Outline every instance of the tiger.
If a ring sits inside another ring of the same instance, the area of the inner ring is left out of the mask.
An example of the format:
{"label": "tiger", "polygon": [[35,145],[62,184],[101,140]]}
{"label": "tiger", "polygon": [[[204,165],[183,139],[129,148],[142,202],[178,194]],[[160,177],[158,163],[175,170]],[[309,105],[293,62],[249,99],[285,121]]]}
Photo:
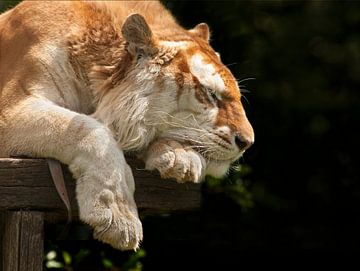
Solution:
{"label": "tiger", "polygon": [[159,171],[162,178],[171,178],[181,182],[201,182],[206,175],[221,177],[225,175],[229,168],[254,142],[254,133],[241,102],[241,93],[235,77],[222,62],[219,54],[211,47],[209,26],[203,22],[190,29],[183,28],[161,2],[154,1],[24,1],[0,16],[0,157],[18,156],[43,157],[56,159],[68,166],[76,182],[76,193],[80,220],[92,226],[95,238],[121,250],[132,250],[138,248],[143,237],[143,231],[134,197],[135,186],[132,171],[125,159],[124,153],[136,154],[143,159],[146,169]]}

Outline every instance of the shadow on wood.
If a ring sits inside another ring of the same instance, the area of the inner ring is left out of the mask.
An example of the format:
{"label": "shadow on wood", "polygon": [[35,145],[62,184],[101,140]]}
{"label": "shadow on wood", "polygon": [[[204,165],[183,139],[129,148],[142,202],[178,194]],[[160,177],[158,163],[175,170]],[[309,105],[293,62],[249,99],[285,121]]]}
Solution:
{"label": "shadow on wood", "polygon": [[[58,194],[52,181],[46,160],[42,159],[14,159],[2,158],[0,161],[0,210],[16,210],[23,209],[40,210],[45,212],[45,220],[48,222],[56,222],[60,220],[66,220],[66,209]],[[127,159],[133,170],[136,186],[135,199],[141,213],[169,213],[193,210],[200,207],[200,185],[192,184],[179,184],[172,180],[162,180],[157,173],[144,170],[142,163],[134,159]],[[75,218],[77,217],[78,211],[75,195],[75,180],[73,180],[66,166],[63,166],[66,184],[69,194]]]}
{"label": "shadow on wood", "polygon": [[[22,159],[0,158],[0,228],[1,232],[0,241],[3,245],[2,250],[0,270],[7,271],[42,271],[44,230],[43,228],[44,222],[53,223],[67,220],[67,210],[56,190],[47,163],[45,159]],[[129,158],[127,160],[133,171],[136,187],[135,197],[140,213],[145,214],[182,212],[199,209],[201,197],[200,185],[192,184],[179,184],[172,180],[161,180],[159,174],[143,170],[142,162]],[[75,195],[75,182],[72,178],[66,166],[62,166],[73,212],[73,220],[78,220],[78,208]]]}

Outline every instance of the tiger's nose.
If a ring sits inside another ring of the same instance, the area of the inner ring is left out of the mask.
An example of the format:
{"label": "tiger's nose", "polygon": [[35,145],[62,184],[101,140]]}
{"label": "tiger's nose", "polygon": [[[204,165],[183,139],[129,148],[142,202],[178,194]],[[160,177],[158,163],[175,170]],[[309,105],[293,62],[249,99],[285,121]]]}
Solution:
{"label": "tiger's nose", "polygon": [[236,135],[235,133],[235,142],[238,147],[241,151],[245,151],[247,149],[252,145],[253,145],[254,141],[253,137],[249,137],[241,135],[242,134],[237,133]]}

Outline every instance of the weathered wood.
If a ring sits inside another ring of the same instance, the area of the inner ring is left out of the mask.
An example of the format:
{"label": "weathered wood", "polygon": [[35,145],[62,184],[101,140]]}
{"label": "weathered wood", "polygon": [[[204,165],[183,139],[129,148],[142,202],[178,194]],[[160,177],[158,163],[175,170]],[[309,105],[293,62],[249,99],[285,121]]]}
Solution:
{"label": "weathered wood", "polygon": [[[0,158],[0,210],[14,210],[23,209],[42,210],[47,213],[44,218],[48,221],[53,222],[66,219],[66,211],[65,207],[57,193],[51,178],[47,163],[44,159],[20,159]],[[133,170],[136,186],[135,198],[140,211],[148,213],[159,213],[191,210],[199,208],[200,204],[200,186],[195,184],[179,184],[172,180],[162,180],[157,173],[147,171],[142,169],[143,165],[138,161],[134,159],[127,159]],[[75,217],[77,216],[77,205],[75,197],[75,182],[72,178],[66,166],[63,166],[65,179]]]}
{"label": "weathered wood", "polygon": [[3,238],[3,271],[37,271],[42,270],[43,254],[43,230],[44,216],[42,212],[32,211],[10,211],[5,213],[5,222]]}
{"label": "weathered wood", "polygon": [[20,260],[19,267],[20,271],[37,271],[42,270],[43,259],[44,249],[43,250],[44,242],[43,243],[44,238],[43,234],[44,228],[44,216],[42,212],[28,211],[22,211],[21,237],[20,242],[21,242],[20,251]]}
{"label": "weathered wood", "polygon": [[[42,269],[43,245],[43,227],[44,219],[49,223],[66,220],[66,209],[55,189],[46,160],[42,159],[20,159],[0,158],[0,229],[2,233],[0,240],[3,246],[2,253],[3,264],[1,266],[3,271],[37,271]],[[127,159],[133,170],[136,186],[135,197],[138,207],[142,213],[176,212],[197,209],[200,205],[200,186],[193,184],[179,184],[172,180],[161,180],[158,174],[143,170],[142,163],[134,159]],[[74,219],[78,218],[78,209],[75,194],[75,183],[65,165],[63,167],[66,185],[70,196]]]}
{"label": "weathered wood", "polygon": [[2,251],[3,249],[3,271],[19,271],[19,256],[20,238],[21,216],[21,212],[10,212],[5,215],[5,222],[3,236]]}

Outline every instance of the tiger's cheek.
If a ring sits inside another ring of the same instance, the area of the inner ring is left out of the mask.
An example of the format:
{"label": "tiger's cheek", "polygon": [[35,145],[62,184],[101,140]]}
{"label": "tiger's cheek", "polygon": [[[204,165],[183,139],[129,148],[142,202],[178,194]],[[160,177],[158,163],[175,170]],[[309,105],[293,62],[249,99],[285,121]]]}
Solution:
{"label": "tiger's cheek", "polygon": [[216,122],[216,126],[225,126],[229,127],[232,132],[234,132],[238,131],[241,124],[241,114],[243,110],[237,102],[233,102],[231,103],[221,103],[219,106],[219,111]]}
{"label": "tiger's cheek", "polygon": [[198,101],[194,92],[191,88],[186,88],[188,89],[184,89],[182,93],[178,97],[178,102],[180,111],[181,110],[187,111],[195,113],[201,113],[205,108],[202,103]]}

